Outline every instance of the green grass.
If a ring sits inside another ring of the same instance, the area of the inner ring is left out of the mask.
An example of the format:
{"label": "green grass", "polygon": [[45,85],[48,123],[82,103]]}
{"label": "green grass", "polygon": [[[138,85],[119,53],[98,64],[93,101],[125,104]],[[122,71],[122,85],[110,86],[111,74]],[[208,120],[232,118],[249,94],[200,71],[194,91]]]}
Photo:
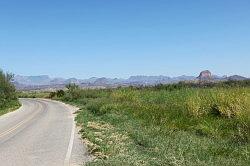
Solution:
{"label": "green grass", "polygon": [[0,116],[7,113],[11,112],[19,108],[20,107],[20,103],[16,100],[12,100],[14,101],[6,102],[8,103],[4,106],[0,108]]}
{"label": "green grass", "polygon": [[231,85],[227,87],[222,86],[196,87],[173,85],[171,86],[163,86],[140,88],[124,88],[100,90],[81,90],[76,88],[72,95],[68,92],[60,99],[67,102],[77,105],[81,108],[76,118],[78,125],[82,126],[81,132],[85,142],[96,159],[86,165],[195,165],[250,165],[250,90],[249,86],[243,86]]}

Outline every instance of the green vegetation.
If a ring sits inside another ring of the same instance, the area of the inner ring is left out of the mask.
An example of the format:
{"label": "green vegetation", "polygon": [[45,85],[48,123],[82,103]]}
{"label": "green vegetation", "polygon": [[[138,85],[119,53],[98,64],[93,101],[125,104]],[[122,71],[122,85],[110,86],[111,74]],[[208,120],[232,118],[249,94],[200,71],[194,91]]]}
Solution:
{"label": "green vegetation", "polygon": [[87,164],[90,165],[197,165],[250,165],[250,86],[249,81],[231,82],[227,82],[214,84],[202,84],[182,83],[170,85],[160,85],[153,87],[135,87],[99,90],[84,90],[75,85],[71,85],[67,86],[68,90],[60,96],[54,95],[58,99],[78,105],[81,108],[76,119],[78,124],[82,126],[81,134],[92,153],[97,159]]}
{"label": "green vegetation", "polygon": [[[18,97],[21,98],[52,98],[50,97],[51,93],[52,92],[43,91],[19,91],[17,94]],[[54,96],[53,96],[51,97],[56,97]]]}
{"label": "green vegetation", "polygon": [[11,111],[18,108],[20,105],[17,97],[15,88],[10,82],[13,76],[13,75],[6,73],[8,74],[2,73],[4,72],[0,70],[0,115],[2,115]]}

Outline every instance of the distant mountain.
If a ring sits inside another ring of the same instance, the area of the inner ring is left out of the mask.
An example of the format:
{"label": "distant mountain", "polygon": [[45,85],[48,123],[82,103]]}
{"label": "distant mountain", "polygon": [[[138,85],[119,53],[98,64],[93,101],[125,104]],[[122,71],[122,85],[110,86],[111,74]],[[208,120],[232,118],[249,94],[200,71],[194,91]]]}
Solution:
{"label": "distant mountain", "polygon": [[187,81],[194,80],[197,78],[193,76],[189,76],[183,75],[181,76],[170,78],[173,80],[178,81],[176,82],[181,81]]}
{"label": "distant mountain", "polygon": [[130,78],[125,81],[125,83],[139,84],[148,85],[163,83],[167,83],[171,82],[171,78],[166,76],[131,76]]}
{"label": "distant mountain", "polygon": [[59,84],[64,84],[66,80],[67,79],[61,78],[55,78],[50,80],[50,84],[54,84],[52,85]]}
{"label": "distant mountain", "polygon": [[18,75],[14,77],[14,82],[18,82],[19,84],[28,85],[49,85],[51,80],[49,76],[48,75],[32,76],[22,76]]}
{"label": "distant mountain", "polygon": [[110,82],[111,81],[107,78],[104,77],[100,78],[99,78],[95,80],[93,84],[98,86],[105,85],[109,84]]}
{"label": "distant mountain", "polygon": [[200,73],[198,77],[182,75],[182,76],[175,77],[161,76],[163,75],[157,76],[145,76],[141,75],[137,76],[132,76],[127,79],[111,78],[102,77],[100,78],[96,77],[92,77],[88,79],[83,79],[71,78],[67,79],[63,78],[51,78],[47,75],[35,76],[21,76],[19,75],[15,76],[13,81],[17,89],[59,89],[63,88],[67,84],[74,83],[82,87],[110,87],[125,86],[150,85],[163,84],[176,83],[182,81],[195,81],[199,80],[204,81],[212,81],[239,80],[244,80],[248,78],[237,75],[229,76],[230,77],[225,76],[221,76],[213,75],[209,70],[205,70]]}
{"label": "distant mountain", "polygon": [[165,81],[165,80],[169,80],[172,78],[165,76],[132,76],[127,80],[134,81],[156,81],[160,80]]}
{"label": "distant mountain", "polygon": [[68,78],[70,79],[66,79],[64,82],[64,84],[74,83],[75,84],[80,84],[82,81],[76,78]]}
{"label": "distant mountain", "polygon": [[227,78],[229,80],[234,80],[238,81],[243,80],[247,80],[248,78],[242,76],[236,75],[234,75]]}

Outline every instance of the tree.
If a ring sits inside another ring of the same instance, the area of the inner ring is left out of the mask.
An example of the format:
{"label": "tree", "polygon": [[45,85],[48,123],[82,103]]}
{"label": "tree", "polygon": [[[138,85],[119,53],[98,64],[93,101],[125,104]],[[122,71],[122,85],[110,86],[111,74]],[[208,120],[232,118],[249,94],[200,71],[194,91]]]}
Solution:
{"label": "tree", "polygon": [[16,91],[14,86],[11,82],[12,78],[13,80],[14,75],[9,73],[4,73],[1,69],[0,72],[0,107],[4,107],[7,103],[13,100],[17,100]]}

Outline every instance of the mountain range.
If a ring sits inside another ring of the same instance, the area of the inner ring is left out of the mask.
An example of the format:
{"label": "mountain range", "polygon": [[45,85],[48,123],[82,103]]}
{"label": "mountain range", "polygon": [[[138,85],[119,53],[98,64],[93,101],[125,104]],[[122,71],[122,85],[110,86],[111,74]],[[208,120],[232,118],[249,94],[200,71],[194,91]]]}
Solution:
{"label": "mountain range", "polygon": [[47,75],[33,76],[26,76],[16,75],[13,80],[13,82],[17,89],[22,90],[27,90],[50,89],[59,89],[63,88],[70,83],[74,83],[82,87],[107,87],[130,86],[147,85],[166,84],[175,83],[181,81],[205,80],[213,80],[217,81],[230,80],[244,80],[249,78],[237,75],[229,76],[230,77],[224,76],[220,76],[212,75],[210,71],[206,70],[202,71],[198,77],[192,76],[188,76],[184,75],[176,77],[161,76],[132,76],[127,79],[100,77],[102,78],[94,77],[87,79],[83,79],[71,78],[67,79],[63,78],[52,78]]}

